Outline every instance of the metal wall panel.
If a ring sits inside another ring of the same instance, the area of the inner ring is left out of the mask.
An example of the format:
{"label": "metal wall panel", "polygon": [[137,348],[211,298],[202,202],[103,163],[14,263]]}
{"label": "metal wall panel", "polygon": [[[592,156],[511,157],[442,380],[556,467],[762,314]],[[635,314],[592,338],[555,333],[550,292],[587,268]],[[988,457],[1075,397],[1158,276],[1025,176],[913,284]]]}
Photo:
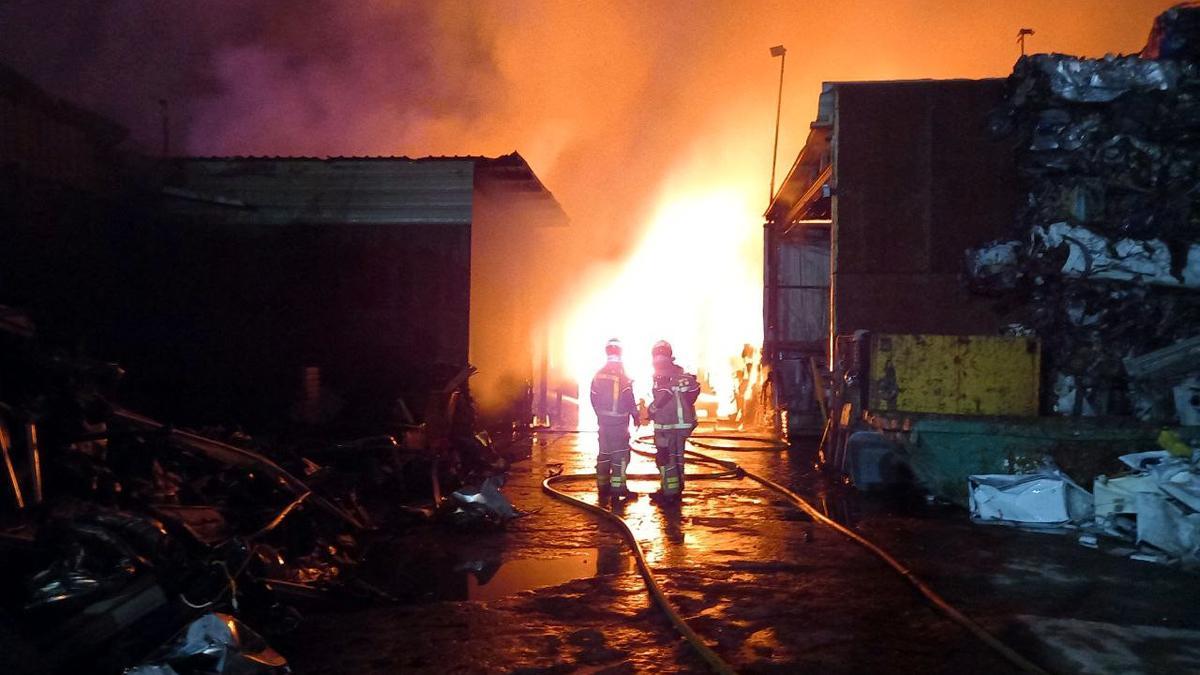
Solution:
{"label": "metal wall panel", "polygon": [[819,343],[825,341],[828,330],[829,251],[827,233],[813,231],[795,233],[780,242],[776,251],[778,283],[775,295],[777,304],[776,312],[779,328],[777,339],[784,343]]}
{"label": "metal wall panel", "polygon": [[828,329],[828,289],[780,289],[778,296],[780,304],[779,313],[781,328],[781,340],[785,342],[812,342],[819,343],[824,340]]}
{"label": "metal wall panel", "polygon": [[304,158],[209,158],[176,160],[176,174],[166,193],[174,198],[171,211],[200,221],[260,225],[309,224],[469,224],[472,220],[475,160],[469,158],[412,160],[397,158],[312,159]]}
{"label": "metal wall panel", "polygon": [[829,278],[829,256],[828,237],[810,242],[783,241],[779,250],[779,281],[784,286],[803,285],[828,287]]}
{"label": "metal wall panel", "polygon": [[870,340],[870,360],[869,405],[872,410],[975,415],[1037,415],[1040,383],[1040,345],[1036,339],[993,336],[903,335],[872,334]]}
{"label": "metal wall panel", "polygon": [[833,287],[836,334],[849,334],[860,329],[906,333],[995,334],[1003,322],[990,299],[968,294],[960,279],[965,249],[1008,235],[1019,201],[1011,145],[990,139],[986,132],[986,117],[1004,96],[1003,80],[906,81],[836,84],[837,100]]}

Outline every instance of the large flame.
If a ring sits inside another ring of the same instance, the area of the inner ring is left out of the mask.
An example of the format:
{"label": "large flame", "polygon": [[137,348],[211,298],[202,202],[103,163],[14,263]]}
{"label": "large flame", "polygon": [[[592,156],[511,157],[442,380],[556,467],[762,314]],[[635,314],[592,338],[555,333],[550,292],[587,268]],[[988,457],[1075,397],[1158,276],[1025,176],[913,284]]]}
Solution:
{"label": "large flame", "polygon": [[604,359],[603,347],[607,339],[617,336],[624,344],[626,370],[635,381],[635,392],[640,398],[648,395],[651,373],[650,349],[656,340],[665,339],[673,345],[677,362],[690,372],[699,372],[711,387],[722,415],[734,411],[735,373],[745,344],[760,345],[762,336],[761,285],[761,208],[739,184],[702,184],[666,190],[644,230],[645,234],[624,263],[608,267],[591,279],[589,289],[571,312],[564,333],[565,371],[580,385],[580,428],[594,428],[596,420],[585,399],[590,380]]}

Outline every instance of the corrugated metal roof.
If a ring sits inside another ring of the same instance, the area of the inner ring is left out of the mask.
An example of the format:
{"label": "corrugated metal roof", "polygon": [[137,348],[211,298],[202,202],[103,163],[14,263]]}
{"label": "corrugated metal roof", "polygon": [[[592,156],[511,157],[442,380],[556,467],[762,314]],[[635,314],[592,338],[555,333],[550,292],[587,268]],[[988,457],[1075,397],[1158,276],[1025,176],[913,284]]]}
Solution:
{"label": "corrugated metal roof", "polygon": [[275,225],[290,224],[467,224],[471,223],[475,162],[468,158],[441,159],[373,158],[193,158],[173,160],[164,194],[172,198],[172,212],[222,223]]}
{"label": "corrugated metal roof", "polygon": [[549,215],[543,222],[566,222],[566,216],[552,194],[546,189],[523,158],[515,152],[501,157],[461,156],[412,158],[404,157],[200,157],[171,159],[162,194],[172,200],[171,211],[211,222],[255,224],[470,224],[476,189],[487,194],[499,194]]}

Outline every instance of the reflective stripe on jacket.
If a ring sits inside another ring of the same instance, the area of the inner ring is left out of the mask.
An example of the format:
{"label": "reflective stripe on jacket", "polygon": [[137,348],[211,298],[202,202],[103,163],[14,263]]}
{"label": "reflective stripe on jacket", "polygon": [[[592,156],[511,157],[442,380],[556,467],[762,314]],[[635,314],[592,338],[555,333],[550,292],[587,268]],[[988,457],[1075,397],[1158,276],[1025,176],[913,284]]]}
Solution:
{"label": "reflective stripe on jacket", "polygon": [[631,418],[636,422],[638,413],[631,380],[626,376],[620,363],[610,363],[598,371],[591,382],[590,394],[591,404],[601,424],[625,426]]}
{"label": "reflective stripe on jacket", "polygon": [[677,364],[670,364],[655,374],[653,388],[653,401],[649,407],[650,416],[654,422],[655,429],[693,429],[696,425],[695,403],[700,392],[700,386],[695,376],[687,373]]}

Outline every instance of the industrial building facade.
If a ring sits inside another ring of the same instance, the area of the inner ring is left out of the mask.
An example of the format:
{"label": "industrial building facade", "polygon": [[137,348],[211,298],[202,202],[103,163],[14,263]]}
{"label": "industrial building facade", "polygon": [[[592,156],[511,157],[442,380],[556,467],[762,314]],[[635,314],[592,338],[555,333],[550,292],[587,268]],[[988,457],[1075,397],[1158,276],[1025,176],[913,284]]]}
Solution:
{"label": "industrial building facade", "polygon": [[826,83],[806,144],[766,212],[764,271],[764,355],[774,368],[778,398],[794,414],[812,410],[814,365],[827,370],[841,358],[836,339],[860,331],[964,335],[997,333],[1004,321],[989,299],[970,294],[962,280],[964,251],[985,241],[1009,236],[1019,200],[1012,146],[988,138],[987,115],[1003,100],[1004,80],[920,81]]}
{"label": "industrial building facade", "polygon": [[[162,209],[168,218],[155,239],[160,253],[145,254],[144,259],[174,259],[162,272],[176,276],[169,306],[189,328],[178,333],[195,342],[180,354],[217,354],[239,374],[260,372],[241,387],[273,387],[257,395],[275,401],[300,391],[302,378],[319,391],[323,401],[303,415],[379,418],[407,389],[434,386],[439,374],[470,362],[478,368],[489,398],[507,406],[532,378],[532,319],[521,311],[529,293],[514,262],[482,254],[493,240],[513,239],[565,225],[565,215],[519,154],[501,157],[393,158],[189,158],[172,160],[161,189]],[[219,373],[204,389],[230,391],[228,378]],[[207,366],[194,374],[201,381],[215,375]],[[240,411],[254,407],[253,396],[236,404]],[[503,323],[483,318],[500,315],[512,319]]]}
{"label": "industrial building facade", "polygon": [[154,158],[119,148],[126,130],[100,116],[49,95],[17,73],[3,67],[0,80],[0,216],[6,237],[0,256],[1,301],[28,310],[49,342],[125,365],[128,402],[166,419],[246,421],[252,423],[339,419],[352,424],[389,415],[398,398],[409,396],[409,404],[469,362],[480,370],[471,382],[498,415],[524,395],[532,374],[539,294],[528,267],[515,257],[482,252],[513,249],[519,242],[561,236],[568,219],[522,156],[318,158],[280,157]]}

